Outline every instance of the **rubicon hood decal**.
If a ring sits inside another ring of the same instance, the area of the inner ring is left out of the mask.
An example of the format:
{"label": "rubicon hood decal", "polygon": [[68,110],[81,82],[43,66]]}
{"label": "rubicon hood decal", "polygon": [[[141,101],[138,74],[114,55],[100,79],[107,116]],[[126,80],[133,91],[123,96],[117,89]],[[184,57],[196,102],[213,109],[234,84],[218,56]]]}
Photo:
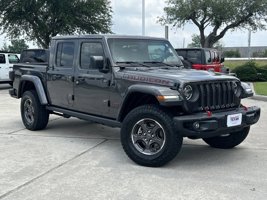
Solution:
{"label": "rubicon hood decal", "polygon": [[133,81],[139,82],[143,82],[155,84],[160,85],[169,86],[173,86],[174,84],[174,82],[170,80],[166,79],[158,78],[159,77],[146,76],[142,76],[134,74],[123,74],[122,79]]}

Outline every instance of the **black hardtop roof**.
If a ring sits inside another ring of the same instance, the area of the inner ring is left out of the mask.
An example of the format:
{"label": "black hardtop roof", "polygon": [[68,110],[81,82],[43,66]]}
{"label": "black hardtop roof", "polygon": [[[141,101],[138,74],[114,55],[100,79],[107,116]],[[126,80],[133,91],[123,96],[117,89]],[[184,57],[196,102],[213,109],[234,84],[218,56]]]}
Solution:
{"label": "black hardtop roof", "polygon": [[60,36],[56,36],[52,38],[53,40],[72,39],[102,39],[106,38],[107,39],[112,38],[117,39],[115,38],[128,39],[145,39],[162,40],[167,40],[164,38],[153,37],[147,36],[143,36],[125,35],[119,35],[111,34],[107,35],[97,34],[92,34],[88,35],[72,35]]}

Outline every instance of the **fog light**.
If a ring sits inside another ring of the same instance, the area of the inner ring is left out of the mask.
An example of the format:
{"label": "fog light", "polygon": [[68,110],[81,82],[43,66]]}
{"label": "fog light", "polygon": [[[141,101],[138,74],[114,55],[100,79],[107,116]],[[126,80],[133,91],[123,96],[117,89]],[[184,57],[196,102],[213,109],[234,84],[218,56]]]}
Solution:
{"label": "fog light", "polygon": [[200,123],[199,122],[195,122],[194,124],[193,122],[193,126],[195,129],[199,129],[200,127]]}

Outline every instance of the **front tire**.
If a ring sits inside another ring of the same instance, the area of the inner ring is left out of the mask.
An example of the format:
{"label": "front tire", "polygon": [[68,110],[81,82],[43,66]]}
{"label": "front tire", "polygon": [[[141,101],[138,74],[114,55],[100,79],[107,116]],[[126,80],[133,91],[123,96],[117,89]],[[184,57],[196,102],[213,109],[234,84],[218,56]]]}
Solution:
{"label": "front tire", "polygon": [[46,110],[45,106],[41,105],[37,94],[36,91],[32,90],[24,92],[21,101],[21,116],[24,126],[28,129],[33,131],[36,130],[40,130],[44,129],[47,125],[49,120],[49,114],[48,110]]}
{"label": "front tire", "polygon": [[208,138],[204,138],[203,140],[212,147],[217,148],[224,149],[228,149],[233,148],[243,142],[248,135],[250,128],[251,127],[245,127],[245,128],[241,130],[236,132],[232,132],[228,134],[214,137]]}
{"label": "front tire", "polygon": [[152,105],[146,105],[135,108],[131,111],[126,117],[123,122],[121,130],[121,142],[124,150],[129,157],[131,159],[135,162],[140,165],[152,167],[157,167],[162,166],[172,160],[177,154],[180,150],[182,145],[183,138],[180,134],[175,131],[173,120],[169,114],[161,110],[158,106]]}

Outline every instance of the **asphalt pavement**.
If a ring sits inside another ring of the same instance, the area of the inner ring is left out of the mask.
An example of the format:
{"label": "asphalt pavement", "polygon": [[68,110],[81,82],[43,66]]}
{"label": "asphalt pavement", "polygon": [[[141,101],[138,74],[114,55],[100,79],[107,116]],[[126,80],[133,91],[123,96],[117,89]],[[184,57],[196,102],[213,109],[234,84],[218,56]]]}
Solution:
{"label": "asphalt pavement", "polygon": [[51,116],[48,126],[45,130],[33,132],[25,129],[20,119],[20,100],[12,98],[8,95],[9,85],[0,85],[0,200],[63,200],[123,199],[131,200],[138,199],[160,199],[164,200],[171,199],[195,199],[199,200],[218,199],[232,200],[236,199],[245,200],[249,199],[262,200],[267,200],[267,103],[250,99],[244,100],[242,104],[260,106],[262,110],[260,121],[252,127],[248,138],[239,146],[230,150],[213,149],[200,140],[193,140],[185,139],[182,150],[172,162],[161,168],[151,168],[139,166],[131,161],[124,152],[119,142],[119,129],[91,123],[73,118],[67,119],[56,116]]}

